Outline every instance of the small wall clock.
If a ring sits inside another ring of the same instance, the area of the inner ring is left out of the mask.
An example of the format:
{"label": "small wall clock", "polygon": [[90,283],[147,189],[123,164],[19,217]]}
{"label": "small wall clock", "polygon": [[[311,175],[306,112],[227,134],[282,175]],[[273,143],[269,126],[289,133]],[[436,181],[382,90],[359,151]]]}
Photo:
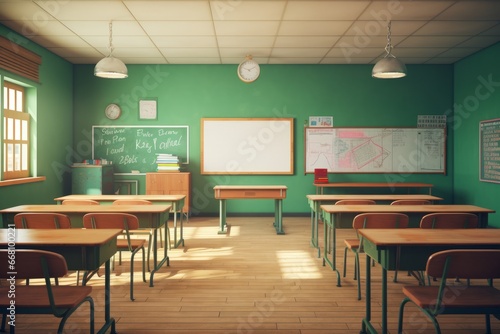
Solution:
{"label": "small wall clock", "polygon": [[251,55],[250,55],[246,57],[246,58],[238,67],[237,72],[238,76],[242,81],[246,83],[250,83],[253,82],[259,78],[260,74],[260,67],[258,63],[254,60],[253,60]]}
{"label": "small wall clock", "polygon": [[115,120],[119,118],[121,114],[121,108],[118,104],[112,103],[105,108],[105,114],[108,119]]}

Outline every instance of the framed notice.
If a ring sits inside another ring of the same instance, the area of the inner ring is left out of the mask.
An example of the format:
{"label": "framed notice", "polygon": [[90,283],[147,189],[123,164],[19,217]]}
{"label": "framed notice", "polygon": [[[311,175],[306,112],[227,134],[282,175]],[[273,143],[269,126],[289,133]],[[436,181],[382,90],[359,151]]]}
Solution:
{"label": "framed notice", "polygon": [[157,119],[157,100],[155,99],[151,99],[147,98],[149,99],[141,99],[139,102],[139,119],[144,120],[152,120]]}
{"label": "framed notice", "polygon": [[310,116],[309,119],[309,127],[332,127],[333,125],[333,116]]}
{"label": "framed notice", "polygon": [[500,118],[498,119],[487,120],[479,122],[479,175],[480,181],[498,183],[500,183]]}

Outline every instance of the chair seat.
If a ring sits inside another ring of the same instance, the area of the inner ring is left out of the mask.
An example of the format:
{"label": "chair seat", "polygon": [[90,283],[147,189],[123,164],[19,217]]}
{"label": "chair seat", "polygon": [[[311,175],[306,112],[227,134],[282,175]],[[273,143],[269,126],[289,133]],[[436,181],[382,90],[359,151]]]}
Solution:
{"label": "chair seat", "polygon": [[[20,311],[24,308],[44,308],[48,309],[48,313],[52,313],[48,297],[46,284],[38,286],[30,285],[26,286],[16,285],[15,296],[15,301],[16,311]],[[55,304],[57,308],[62,308],[69,309],[75,307],[83,301],[87,296],[91,294],[92,290],[92,286],[52,286],[52,290],[54,295]],[[10,300],[8,296],[9,287],[2,287],[0,290],[0,308],[7,308],[10,304]]]}
{"label": "chair seat", "polygon": [[[500,290],[493,287],[483,286],[454,286],[446,289],[450,291],[445,291],[443,296],[452,296],[443,300],[444,305],[441,313],[455,313],[460,309],[467,310],[468,314],[474,313],[474,309],[479,314],[483,314],[485,308],[500,309]],[[403,293],[417,305],[423,309],[435,308],[436,298],[440,286],[407,286],[403,288]]]}
{"label": "chair seat", "polygon": [[345,239],[344,242],[347,248],[352,250],[357,249],[359,249],[360,245],[359,239]]}
{"label": "chair seat", "polygon": [[[133,250],[140,248],[144,246],[146,242],[144,239],[131,239],[130,241],[130,245]],[[124,251],[122,250],[128,251],[129,249],[129,247],[127,239],[118,239],[117,241],[117,245],[118,251]]]}

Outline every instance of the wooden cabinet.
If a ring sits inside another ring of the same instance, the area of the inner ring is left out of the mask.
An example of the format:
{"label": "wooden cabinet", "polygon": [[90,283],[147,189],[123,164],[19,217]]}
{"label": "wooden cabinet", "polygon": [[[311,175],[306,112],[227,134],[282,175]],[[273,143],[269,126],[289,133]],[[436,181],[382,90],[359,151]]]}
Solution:
{"label": "wooden cabinet", "polygon": [[186,195],[183,211],[184,213],[189,214],[190,210],[190,206],[191,198],[190,200],[191,186],[191,173],[187,172],[174,172],[172,173],[146,173],[146,194],[153,195],[165,194],[166,195]]}
{"label": "wooden cabinet", "polygon": [[84,166],[72,166],[72,194],[87,194],[91,195],[104,194],[114,194],[114,173],[113,166],[95,165],[86,165]]}

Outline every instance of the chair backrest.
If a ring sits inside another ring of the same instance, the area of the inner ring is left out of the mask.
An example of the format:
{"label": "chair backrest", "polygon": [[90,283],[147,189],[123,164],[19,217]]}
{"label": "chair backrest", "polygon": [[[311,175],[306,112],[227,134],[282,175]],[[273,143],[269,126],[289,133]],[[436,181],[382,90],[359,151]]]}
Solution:
{"label": "chair backrest", "polygon": [[127,231],[131,230],[135,230],[139,228],[139,222],[138,218],[134,215],[126,213],[88,213],[83,216],[83,226],[88,229],[121,229]]}
{"label": "chair backrest", "polygon": [[363,213],[355,216],[353,220],[353,227],[356,231],[359,229],[369,228],[373,229],[392,228],[407,228],[409,225],[409,219],[408,215],[400,213]]}
{"label": "chair backrest", "polygon": [[352,199],[354,200],[340,200],[335,203],[335,205],[373,205],[377,203],[373,200],[358,200]]}
{"label": "chair backrest", "polygon": [[152,205],[152,202],[150,201],[138,199],[119,199],[121,200],[116,200],[111,204],[116,205]]}
{"label": "chair backrest", "polygon": [[[15,266],[16,278],[22,279],[37,278],[45,278],[44,270],[46,270],[49,278],[61,277],[65,276],[68,272],[67,264],[63,256],[57,253],[40,250],[18,249],[15,252]],[[10,255],[11,255],[9,251],[4,249],[5,250],[0,250],[0,278],[11,278],[12,268],[9,267]]]}
{"label": "chair backrest", "polygon": [[432,204],[432,202],[428,200],[395,200],[389,205],[428,205]]}
{"label": "chair backrest", "polygon": [[64,229],[71,228],[71,223],[70,219],[67,215],[59,213],[50,213],[19,213],[14,216],[14,222],[16,228],[25,229]]}
{"label": "chair backrest", "polygon": [[64,205],[99,205],[101,204],[97,201],[93,200],[63,200],[61,204]]}
{"label": "chair backrest", "polygon": [[428,214],[421,218],[420,224],[420,228],[440,228],[445,229],[447,228],[452,229],[456,228],[460,229],[465,228],[479,228],[478,216],[474,214],[470,213],[432,213]]}
{"label": "chair backrest", "polygon": [[443,251],[432,254],[427,261],[426,271],[429,276],[438,278],[445,277],[454,278],[489,279],[500,278],[500,249],[456,249]]}

